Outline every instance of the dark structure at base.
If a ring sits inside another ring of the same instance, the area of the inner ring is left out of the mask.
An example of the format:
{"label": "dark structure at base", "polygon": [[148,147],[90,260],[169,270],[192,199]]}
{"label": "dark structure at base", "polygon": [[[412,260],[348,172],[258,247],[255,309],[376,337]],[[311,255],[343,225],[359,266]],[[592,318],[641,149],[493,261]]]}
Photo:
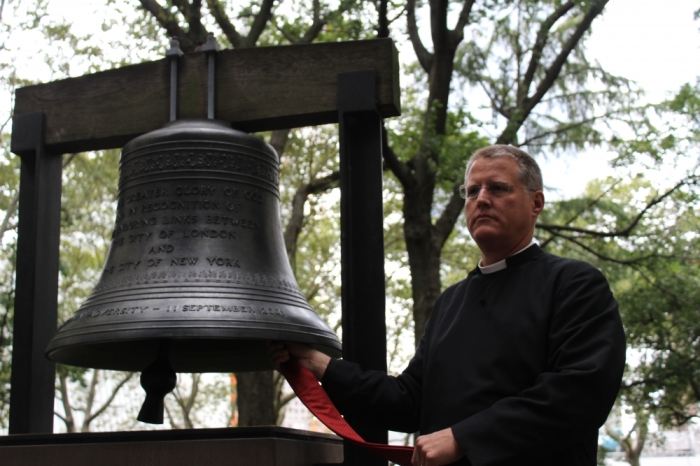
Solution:
{"label": "dark structure at base", "polygon": [[196,429],[188,430],[65,434],[39,434],[0,436],[0,463],[5,466],[49,464],[53,466],[85,466],[98,464],[102,466],[179,466],[219,464],[269,466],[307,466],[323,463],[340,463],[343,459],[342,441],[337,436],[277,427],[253,427],[247,428]]}

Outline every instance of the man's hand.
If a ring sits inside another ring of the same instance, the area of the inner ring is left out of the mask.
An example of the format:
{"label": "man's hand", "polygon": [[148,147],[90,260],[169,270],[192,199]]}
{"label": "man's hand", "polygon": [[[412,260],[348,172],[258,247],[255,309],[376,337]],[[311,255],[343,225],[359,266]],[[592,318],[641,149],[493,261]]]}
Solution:
{"label": "man's hand", "polygon": [[275,368],[279,371],[281,364],[289,360],[290,356],[294,356],[302,367],[309,369],[320,382],[329,363],[331,358],[327,355],[306,345],[294,343],[273,341],[268,343],[268,355]]}
{"label": "man's hand", "polygon": [[451,427],[443,430],[427,435],[419,437],[416,441],[415,447],[412,459],[412,466],[437,466],[450,464],[458,460],[465,455],[457,443],[452,432]]}

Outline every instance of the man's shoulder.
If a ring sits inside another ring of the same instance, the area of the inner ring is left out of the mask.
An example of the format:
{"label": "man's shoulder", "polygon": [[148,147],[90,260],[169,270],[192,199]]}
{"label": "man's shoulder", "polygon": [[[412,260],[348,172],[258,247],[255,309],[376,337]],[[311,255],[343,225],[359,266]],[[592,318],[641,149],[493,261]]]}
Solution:
{"label": "man's shoulder", "polygon": [[564,272],[588,272],[596,274],[601,274],[600,270],[596,267],[588,262],[582,260],[560,256],[546,252],[540,249],[535,259],[531,264],[536,267],[540,267],[547,269]]}
{"label": "man's shoulder", "polygon": [[543,251],[536,258],[536,260],[531,261],[529,267],[525,267],[520,276],[521,279],[528,281],[524,276],[528,277],[532,280],[538,280],[539,287],[550,288],[554,291],[572,287],[576,288],[581,287],[585,288],[597,284],[606,288],[610,287],[608,282],[601,270],[592,264],[583,260],[559,256]]}

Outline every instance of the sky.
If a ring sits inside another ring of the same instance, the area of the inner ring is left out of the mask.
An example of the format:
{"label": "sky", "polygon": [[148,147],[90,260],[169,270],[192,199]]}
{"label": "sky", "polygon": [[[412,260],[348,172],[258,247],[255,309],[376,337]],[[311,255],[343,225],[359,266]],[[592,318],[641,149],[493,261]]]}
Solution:
{"label": "sky", "polygon": [[[587,44],[589,56],[599,61],[603,68],[609,72],[634,80],[646,91],[648,102],[658,102],[668,97],[684,83],[693,82],[700,74],[700,21],[693,21],[693,10],[700,8],[700,0],[611,0],[601,17],[596,19],[593,26],[593,33]],[[589,180],[613,174],[608,162],[614,155],[601,150],[597,150],[559,158],[551,157],[538,160],[542,166],[546,188],[545,195],[550,200],[574,197],[581,194]],[[103,32],[94,29],[99,25],[94,18],[106,12],[102,0],[53,0],[49,3],[52,14],[63,14],[74,22],[74,30],[78,33],[95,32],[97,37],[105,37]],[[41,60],[35,60],[36,54],[28,50],[22,56],[26,59],[25,66],[33,68],[34,74],[45,80],[51,80],[48,70]],[[32,42],[41,43],[40,39],[23,37],[22,42],[30,49]],[[81,74],[79,65],[72,72]]]}
{"label": "sky", "polygon": [[[597,59],[606,71],[635,80],[646,93],[648,102],[655,103],[667,98],[684,83],[693,82],[700,76],[700,21],[693,21],[693,11],[700,8],[700,0],[611,0],[601,17],[595,20],[592,35],[588,43],[589,57]],[[608,164],[612,154],[599,150],[582,153],[577,156],[541,161],[545,184],[550,188],[545,191],[547,199],[568,198],[581,194],[589,180],[613,173]],[[672,178],[674,174],[665,174]]]}

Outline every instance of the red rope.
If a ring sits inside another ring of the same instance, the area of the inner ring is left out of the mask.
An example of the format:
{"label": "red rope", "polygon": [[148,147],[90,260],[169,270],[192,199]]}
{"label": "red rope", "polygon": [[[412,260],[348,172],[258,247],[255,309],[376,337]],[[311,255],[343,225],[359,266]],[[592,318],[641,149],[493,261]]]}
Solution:
{"label": "red rope", "polygon": [[296,359],[292,358],[281,366],[281,371],[298,397],[311,412],[332,431],[341,437],[367,449],[382,458],[402,466],[410,466],[414,447],[381,444],[366,442],[343,418],[315,377],[309,370],[299,365]]}

